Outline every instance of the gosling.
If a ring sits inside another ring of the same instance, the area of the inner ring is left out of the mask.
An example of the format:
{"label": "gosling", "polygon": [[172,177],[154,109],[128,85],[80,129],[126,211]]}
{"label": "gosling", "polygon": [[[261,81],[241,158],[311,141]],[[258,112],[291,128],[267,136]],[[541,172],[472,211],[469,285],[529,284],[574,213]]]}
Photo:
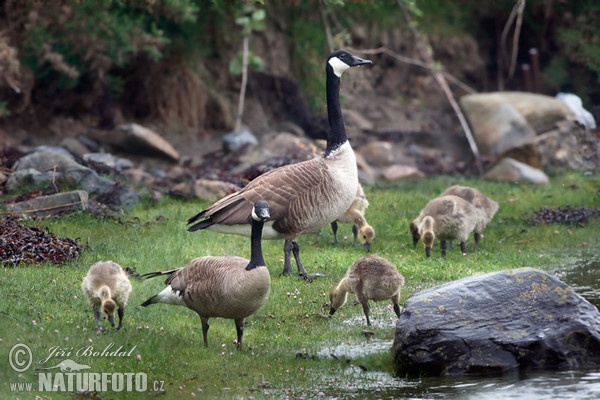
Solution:
{"label": "gosling", "polygon": [[466,186],[453,185],[445,190],[440,196],[449,195],[454,195],[462,198],[470,203],[477,208],[482,211],[484,217],[479,221],[474,230],[474,235],[475,247],[477,247],[482,236],[482,233],[492,219],[499,208],[499,204],[492,199],[486,196],[477,189]]}
{"label": "gosling", "polygon": [[399,302],[401,289],[405,282],[403,275],[386,259],[377,255],[370,255],[359,258],[348,270],[345,276],[330,293],[330,317],[342,306],[346,303],[347,299],[348,293],[354,293],[361,304],[367,321],[367,325],[371,327],[369,300],[379,301],[388,299],[392,301],[395,314],[400,317],[400,309]]}
{"label": "gosling", "polygon": [[125,271],[116,263],[112,261],[101,261],[92,265],[82,283],[81,287],[89,303],[93,310],[98,333],[103,330],[100,325],[100,321],[102,314],[106,317],[113,328],[115,325],[114,317],[116,308],[119,319],[117,331],[121,329],[124,317],[124,311],[127,305],[128,299],[132,290],[132,286]]}
{"label": "gosling", "polygon": [[369,225],[364,215],[369,204],[361,184],[359,183],[357,193],[351,205],[344,214],[331,223],[331,227],[333,232],[334,238],[336,244],[340,243],[337,236],[338,227],[338,223],[352,223],[353,241],[353,245],[357,246],[358,240],[363,246],[366,252],[370,251],[371,244],[375,238],[375,231],[373,227]]}
{"label": "gosling", "polygon": [[435,198],[428,202],[422,210],[417,218],[410,223],[410,230],[413,235],[413,243],[415,244],[421,237],[425,248],[426,256],[430,257],[431,253],[431,249],[436,238],[440,241],[441,252],[443,257],[446,257],[446,251],[447,241],[458,240],[463,255],[466,255],[466,243],[469,234],[474,231],[476,225],[481,223],[483,216],[481,211],[465,200],[452,194]]}
{"label": "gosling", "polygon": [[164,275],[169,275],[165,282],[167,287],[161,292],[142,303],[144,307],[157,303],[186,306],[197,313],[201,320],[204,346],[208,347],[207,335],[209,327],[208,321],[212,316],[234,320],[237,334],[237,349],[241,350],[245,318],[253,314],[265,304],[270,290],[270,275],[262,255],[261,239],[264,222],[270,218],[270,210],[267,201],[258,201],[252,209],[251,221],[251,260],[236,256],[207,256],[194,259],[183,267],[163,272],[157,272],[141,275],[146,278]]}

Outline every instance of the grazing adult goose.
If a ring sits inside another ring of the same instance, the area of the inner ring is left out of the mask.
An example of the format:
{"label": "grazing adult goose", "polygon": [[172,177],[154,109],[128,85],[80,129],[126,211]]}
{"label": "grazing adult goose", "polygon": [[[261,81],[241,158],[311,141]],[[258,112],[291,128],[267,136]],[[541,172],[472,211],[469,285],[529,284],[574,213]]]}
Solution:
{"label": "grazing adult goose", "polygon": [[476,247],[478,246],[483,231],[488,224],[493,218],[499,207],[497,202],[481,193],[478,189],[466,186],[454,185],[442,192],[440,196],[449,195],[454,195],[462,198],[483,212],[483,217],[476,226],[474,230],[474,239]]}
{"label": "grazing adult goose", "polygon": [[368,302],[369,300],[378,301],[390,299],[393,303],[394,311],[399,318],[400,312],[399,302],[401,289],[405,282],[405,278],[400,273],[395,266],[386,259],[377,255],[370,255],[359,258],[348,270],[345,276],[330,293],[330,315],[334,314],[338,308],[344,305],[347,299],[348,293],[354,293],[361,304],[367,321],[367,325],[371,326],[370,317],[370,308]]}
{"label": "grazing adult goose", "polygon": [[293,253],[300,275],[307,276],[306,271],[300,259],[300,248],[296,241],[300,234],[317,232],[343,214],[350,206],[357,192],[358,179],[355,155],[346,135],[339,98],[340,78],[343,72],[350,68],[373,63],[369,60],[361,59],[344,50],[340,50],[330,54],[326,64],[326,89],[328,116],[330,128],[327,137],[327,145],[324,154],[313,159],[275,169],[256,178],[241,190],[219,200],[187,221],[190,226],[189,231],[208,229],[220,232],[246,235],[250,234],[246,219],[253,204],[260,199],[268,200],[271,208],[271,218],[263,231],[263,239],[285,239],[284,250],[284,265],[283,274],[291,275],[291,254]]}
{"label": "grazing adult goose", "polygon": [[270,275],[263,258],[261,242],[261,238],[264,222],[270,218],[270,207],[266,201],[258,201],[251,210],[251,260],[236,256],[208,256],[196,258],[183,267],[163,272],[157,272],[141,275],[146,278],[164,275],[169,275],[164,284],[168,285],[164,290],[142,303],[144,307],[157,303],[186,306],[197,313],[201,320],[204,346],[208,347],[207,334],[209,327],[208,321],[212,316],[234,320],[237,334],[237,347],[239,351],[242,347],[242,340],[245,318],[251,315],[264,305],[268,297],[270,286]]}
{"label": "grazing adult goose", "polygon": [[338,223],[351,223],[352,224],[353,239],[354,237],[353,243],[355,247],[358,240],[363,245],[366,251],[370,251],[370,246],[375,237],[375,231],[373,227],[368,224],[364,215],[369,203],[365,195],[361,184],[359,182],[357,193],[351,205],[346,212],[331,223],[331,226],[335,242],[339,244],[339,241],[337,235],[338,227]]}
{"label": "grazing adult goose", "polygon": [[429,201],[420,213],[418,217],[413,220],[410,225],[410,230],[413,235],[413,243],[416,243],[421,238],[425,247],[426,256],[430,257],[432,244],[436,238],[441,241],[441,248],[442,256],[446,257],[446,251],[447,241],[455,240],[459,240],[462,253],[466,256],[466,242],[469,234],[474,231],[476,225],[484,218],[482,212],[464,199],[453,195],[448,195],[435,198]]}
{"label": "grazing adult goose", "polygon": [[87,299],[94,312],[97,330],[101,332],[100,321],[102,314],[108,319],[111,326],[115,326],[114,317],[116,309],[119,319],[117,330],[121,329],[124,317],[124,313],[132,287],[127,275],[120,265],[112,261],[101,261],[92,265],[83,280],[81,287]]}

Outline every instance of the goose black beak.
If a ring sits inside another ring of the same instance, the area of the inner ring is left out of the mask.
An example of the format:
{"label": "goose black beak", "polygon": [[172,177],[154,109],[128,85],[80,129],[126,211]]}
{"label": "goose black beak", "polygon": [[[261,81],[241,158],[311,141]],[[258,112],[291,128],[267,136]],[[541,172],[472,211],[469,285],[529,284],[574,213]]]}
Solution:
{"label": "goose black beak", "polygon": [[109,322],[112,327],[116,326],[115,325],[114,318],[113,316],[109,316],[108,319]]}
{"label": "goose black beak", "polygon": [[330,309],[330,314],[329,314],[330,316],[334,315],[335,311],[336,313],[336,308],[335,310],[332,306]]}
{"label": "goose black beak", "polygon": [[370,252],[370,243],[365,243],[364,246],[364,248],[366,252]]}
{"label": "goose black beak", "polygon": [[431,247],[427,247],[425,248],[426,256],[429,257],[431,256]]}
{"label": "goose black beak", "polygon": [[372,64],[374,63],[370,60],[361,58],[356,56],[352,56],[352,64],[349,66],[353,67]]}

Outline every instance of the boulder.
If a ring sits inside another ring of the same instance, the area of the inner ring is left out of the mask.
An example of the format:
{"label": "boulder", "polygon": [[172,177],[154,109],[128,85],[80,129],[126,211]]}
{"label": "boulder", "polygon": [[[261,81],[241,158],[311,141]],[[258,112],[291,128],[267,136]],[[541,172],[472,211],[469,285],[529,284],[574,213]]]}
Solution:
{"label": "boulder", "polygon": [[519,161],[509,158],[504,158],[485,174],[486,179],[519,183],[549,184],[549,177],[542,171]]}
{"label": "boulder", "polygon": [[55,183],[66,186],[75,186],[86,191],[91,194],[105,192],[110,190],[115,182],[100,176],[94,171],[76,162],[70,154],[66,154],[50,150],[40,150],[29,154],[19,159],[15,164],[13,168],[15,172],[10,176],[6,184],[7,191],[12,192],[18,191],[25,186],[34,186],[38,188],[47,187],[50,183]]}
{"label": "boulder", "polygon": [[7,205],[7,211],[14,215],[17,215],[24,218],[33,217],[45,217],[79,209],[85,211],[88,207],[88,193],[82,190],[73,191],[44,196],[40,196],[32,199]]}
{"label": "boulder", "polygon": [[576,117],[572,110],[564,103],[552,97],[532,93],[514,92],[494,92],[490,93],[472,94],[464,96],[460,99],[461,106],[469,121],[476,142],[482,154],[489,155],[499,155],[512,148],[519,147],[532,142],[535,136],[554,129],[559,121],[572,120]]}
{"label": "boulder", "polygon": [[89,134],[95,140],[107,144],[116,149],[131,154],[139,154],[147,156],[158,157],[173,161],[178,161],[180,157],[179,152],[165,139],[157,133],[136,123],[118,125],[115,129],[108,131],[94,131]]}
{"label": "boulder", "polygon": [[409,297],[397,322],[393,348],[394,361],[399,375],[489,375],[513,373],[529,369],[600,368],[600,313],[597,308],[573,291],[571,287],[545,272],[530,267],[469,277],[426,290]]}

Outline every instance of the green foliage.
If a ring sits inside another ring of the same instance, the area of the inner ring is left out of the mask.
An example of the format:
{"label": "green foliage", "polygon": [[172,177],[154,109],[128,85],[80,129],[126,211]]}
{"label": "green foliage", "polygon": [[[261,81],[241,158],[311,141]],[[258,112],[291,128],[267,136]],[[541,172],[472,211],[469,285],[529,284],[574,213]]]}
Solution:
{"label": "green foliage", "polygon": [[6,117],[10,115],[10,112],[7,107],[7,102],[3,101],[0,101],[0,118]]}
{"label": "green foliage", "polygon": [[[189,397],[191,393],[208,398],[299,398],[315,391],[340,395],[339,388],[374,385],[381,380],[394,384],[389,347],[394,335],[395,317],[387,302],[371,303],[373,335],[369,338],[362,333],[366,329],[362,308],[354,303],[354,296],[331,318],[326,318],[330,291],[354,261],[365,254],[361,247],[353,248],[350,225],[340,225],[341,245],[334,245],[330,228],[317,235],[304,235],[299,238],[304,263],[309,273],[320,272],[326,275],[311,282],[281,275],[283,241],[264,241],[263,250],[273,281],[268,303],[254,316],[248,319],[244,335],[244,351],[234,351],[235,328],[232,320],[210,319],[209,348],[203,348],[199,316],[185,308],[161,304],[143,308],[140,303],[164,288],[163,279],[132,280],[133,288],[122,331],[96,334],[92,312],[81,292],[80,283],[90,265],[97,261],[110,259],[143,273],[179,267],[197,256],[235,254],[249,258],[248,238],[211,232],[186,232],[185,221],[208,203],[167,198],[157,205],[146,201],[117,218],[97,218],[83,212],[27,223],[47,229],[58,236],[75,238],[87,247],[80,258],[61,267],[37,266],[3,268],[0,358],[7,360],[9,348],[17,342],[30,345],[36,363],[54,346],[79,348],[92,345],[102,350],[112,343],[129,350],[135,347],[131,357],[71,357],[77,362],[92,366],[94,372],[144,371],[150,381],[164,381],[164,392],[147,392],[131,398]],[[600,177],[575,172],[554,177],[548,186],[520,185],[446,176],[364,187],[370,204],[365,216],[378,232],[371,250],[389,259],[407,279],[401,302],[425,288],[475,274],[531,266],[551,272],[560,271],[575,260],[585,260],[598,255],[600,220],[593,219],[585,226],[547,225],[531,226],[534,209],[567,205],[600,208]],[[426,259],[422,245],[413,248],[407,226],[428,200],[453,183],[474,186],[500,203],[500,209],[488,227],[477,251],[469,244],[467,257],[454,248],[444,260],[436,250]],[[16,374],[5,361],[0,367],[0,398],[12,398],[7,382],[37,380],[37,371]],[[381,347],[373,354],[353,354],[348,351],[377,345]],[[102,398],[115,397],[116,393],[98,393]],[[362,366],[371,373],[360,371],[356,365]]]}

